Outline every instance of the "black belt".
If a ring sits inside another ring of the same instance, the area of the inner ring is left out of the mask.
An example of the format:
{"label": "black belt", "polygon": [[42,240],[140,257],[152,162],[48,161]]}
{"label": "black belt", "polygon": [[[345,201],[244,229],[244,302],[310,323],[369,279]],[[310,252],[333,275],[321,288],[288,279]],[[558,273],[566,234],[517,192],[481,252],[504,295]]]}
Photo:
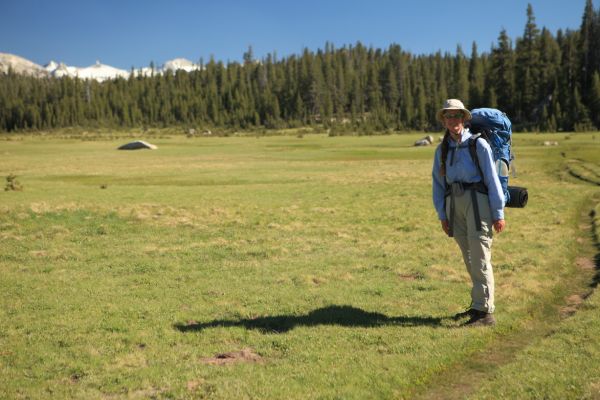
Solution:
{"label": "black belt", "polygon": [[449,230],[449,236],[453,238],[454,208],[454,199],[456,195],[462,195],[467,190],[471,191],[471,195],[476,231],[482,231],[481,221],[477,198],[477,192],[487,194],[488,192],[487,188],[484,183],[480,181],[480,182],[471,183],[465,182],[457,182],[447,185],[445,196],[445,198],[450,194],[450,207]]}

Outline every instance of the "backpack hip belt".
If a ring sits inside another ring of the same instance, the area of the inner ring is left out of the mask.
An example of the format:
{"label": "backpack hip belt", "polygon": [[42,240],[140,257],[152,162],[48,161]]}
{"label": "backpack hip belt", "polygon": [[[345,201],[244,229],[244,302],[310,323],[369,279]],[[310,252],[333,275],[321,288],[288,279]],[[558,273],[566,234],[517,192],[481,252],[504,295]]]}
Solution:
{"label": "backpack hip belt", "polygon": [[482,231],[481,220],[477,196],[477,192],[485,194],[489,194],[487,188],[483,182],[479,181],[474,183],[458,182],[454,182],[448,185],[446,190],[445,197],[450,196],[450,205],[449,228],[449,236],[454,237],[454,229],[453,229],[455,209],[455,197],[459,197],[463,195],[466,190],[470,191],[471,195],[475,226],[477,231]]}

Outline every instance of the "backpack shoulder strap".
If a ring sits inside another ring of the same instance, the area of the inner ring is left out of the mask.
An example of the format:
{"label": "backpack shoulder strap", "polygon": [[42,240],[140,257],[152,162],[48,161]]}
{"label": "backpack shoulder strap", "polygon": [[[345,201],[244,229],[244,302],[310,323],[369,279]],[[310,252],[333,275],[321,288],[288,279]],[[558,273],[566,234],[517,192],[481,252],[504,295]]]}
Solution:
{"label": "backpack shoulder strap", "polygon": [[477,141],[481,136],[481,134],[477,133],[479,134],[474,135],[470,138],[469,139],[469,145],[468,143],[469,151],[470,155],[478,170],[482,179],[483,182],[484,178],[484,175],[480,165],[477,153]]}

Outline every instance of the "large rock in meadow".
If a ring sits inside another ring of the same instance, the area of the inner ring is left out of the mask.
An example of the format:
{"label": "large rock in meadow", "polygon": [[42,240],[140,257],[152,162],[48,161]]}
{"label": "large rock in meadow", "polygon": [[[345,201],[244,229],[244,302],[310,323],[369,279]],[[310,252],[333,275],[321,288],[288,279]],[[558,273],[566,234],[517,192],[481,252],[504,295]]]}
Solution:
{"label": "large rock in meadow", "polygon": [[149,149],[154,150],[158,147],[154,145],[144,141],[135,141],[123,145],[118,148],[120,150],[132,150],[145,149]]}

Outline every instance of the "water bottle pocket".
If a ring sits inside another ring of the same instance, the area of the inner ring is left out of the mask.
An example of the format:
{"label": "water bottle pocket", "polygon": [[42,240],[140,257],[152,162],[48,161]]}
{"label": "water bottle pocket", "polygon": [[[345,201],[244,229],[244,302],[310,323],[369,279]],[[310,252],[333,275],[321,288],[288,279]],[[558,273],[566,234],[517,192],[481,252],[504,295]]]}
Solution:
{"label": "water bottle pocket", "polygon": [[509,174],[509,167],[508,163],[504,160],[502,159],[498,159],[495,164],[496,166],[496,170],[499,177],[504,177],[508,178]]}

